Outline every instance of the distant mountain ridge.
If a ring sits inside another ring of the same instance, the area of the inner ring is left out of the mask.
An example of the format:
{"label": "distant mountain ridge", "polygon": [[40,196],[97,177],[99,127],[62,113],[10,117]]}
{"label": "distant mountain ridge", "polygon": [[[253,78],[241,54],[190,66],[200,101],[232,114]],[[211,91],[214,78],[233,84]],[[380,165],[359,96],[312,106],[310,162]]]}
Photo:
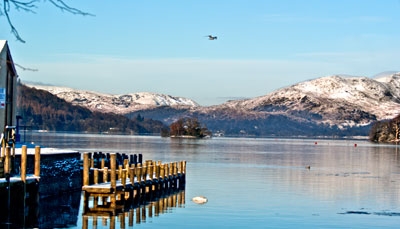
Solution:
{"label": "distant mountain ridge", "polygon": [[[375,78],[346,76],[338,75],[322,77],[298,83],[275,91],[266,95],[249,99],[229,101],[219,105],[204,107],[189,99],[174,99],[174,101],[185,101],[180,103],[176,102],[157,103],[153,98],[159,95],[151,94],[146,101],[151,104],[140,104],[135,102],[123,103],[123,96],[117,97],[108,96],[102,97],[98,95],[89,97],[81,92],[73,90],[66,93],[56,93],[56,88],[48,91],[58,96],[63,96],[66,100],[78,105],[85,106],[90,109],[107,110],[103,107],[113,107],[114,112],[118,111],[131,118],[140,115],[144,117],[162,121],[167,125],[181,117],[190,116],[195,116],[212,131],[228,135],[263,136],[269,135],[290,136],[317,136],[368,135],[369,126],[378,120],[384,120],[393,118],[400,113],[400,72],[380,76]],[[92,104],[102,104],[102,107],[96,106],[88,106]],[[115,106],[123,106],[117,110]]]}
{"label": "distant mountain ridge", "polygon": [[392,118],[400,113],[400,72],[390,76],[373,79],[365,77],[349,77],[333,76],[323,77],[303,82],[278,90],[266,95],[255,98],[238,101],[231,101],[221,105],[224,107],[236,107],[246,111],[253,112],[273,114],[282,114],[295,117],[309,119],[311,116],[315,122],[322,124],[335,125],[343,127],[346,126],[363,125],[370,124],[372,121]]}
{"label": "distant mountain ridge", "polygon": [[75,105],[79,105],[87,108],[92,111],[107,112],[111,112],[119,114],[124,114],[138,110],[149,109],[161,106],[180,107],[180,106],[187,107],[197,107],[200,105],[190,99],[155,93],[143,92],[124,94],[116,95],[83,90],[79,90],[66,87],[62,87],[36,84],[25,84],[29,87],[47,91]]}
{"label": "distant mountain ridge", "polygon": [[17,112],[22,118],[21,125],[28,129],[38,130],[61,131],[73,131],[93,133],[144,134],[159,134],[162,129],[169,128],[161,122],[138,116],[134,118],[129,118],[120,114],[91,111],[85,107],[74,105],[44,90],[35,89],[22,84],[18,84],[17,89],[18,93],[17,106]]}

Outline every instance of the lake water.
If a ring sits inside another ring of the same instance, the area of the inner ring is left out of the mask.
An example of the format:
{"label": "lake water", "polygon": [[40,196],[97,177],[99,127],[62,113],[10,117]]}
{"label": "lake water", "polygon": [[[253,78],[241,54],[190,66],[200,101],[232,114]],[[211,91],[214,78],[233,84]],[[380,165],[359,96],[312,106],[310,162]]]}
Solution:
{"label": "lake water", "polygon": [[[175,204],[165,205],[163,211],[159,211],[157,203],[151,203],[111,219],[100,217],[89,218],[87,224],[89,228],[267,228],[400,228],[400,153],[396,145],[376,145],[363,140],[333,140],[262,138],[216,138],[201,140],[164,138],[152,136],[133,136],[45,133],[34,133],[26,137],[31,141],[49,147],[68,148],[84,152],[101,152],[142,153],[144,159],[160,160],[166,162],[187,160],[186,189],[163,202],[172,200]],[[75,208],[77,213],[75,217],[68,217],[68,222],[53,223],[50,215],[43,219],[48,227],[82,228],[85,222],[82,213],[82,197],[69,197],[68,208]],[[209,201],[201,206],[190,200],[200,195],[207,197]],[[42,209],[42,215],[46,215],[46,209]]]}

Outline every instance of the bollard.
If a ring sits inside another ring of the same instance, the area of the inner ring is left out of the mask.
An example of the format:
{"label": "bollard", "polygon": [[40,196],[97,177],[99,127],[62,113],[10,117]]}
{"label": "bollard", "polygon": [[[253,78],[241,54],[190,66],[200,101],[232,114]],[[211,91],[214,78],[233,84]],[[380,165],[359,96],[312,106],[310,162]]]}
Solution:
{"label": "bollard", "polygon": [[5,152],[4,170],[4,173],[5,175],[10,173],[10,165],[11,161],[10,148],[11,147],[7,146]]}
{"label": "bollard", "polygon": [[137,181],[140,186],[141,183],[141,170],[142,170],[140,166],[140,164],[137,165],[139,166],[135,168],[136,172],[135,171]]}
{"label": "bollard", "polygon": [[142,162],[143,159],[142,154],[139,154],[138,163],[141,164],[142,164],[143,160]]}
{"label": "bollard", "polygon": [[118,178],[115,179],[120,180],[121,180],[123,171],[123,169],[122,165],[118,165]]}
{"label": "bollard", "polygon": [[34,175],[38,177],[40,176],[40,146],[35,146],[35,164]]}
{"label": "bollard", "polygon": [[21,161],[21,172],[20,170],[21,175],[21,179],[25,184],[26,182],[26,176],[27,160],[27,146],[25,145],[22,146]]}
{"label": "bollard", "polygon": [[84,153],[83,158],[83,184],[84,186],[89,185],[89,155],[88,153]]}
{"label": "bollard", "polygon": [[93,175],[93,180],[94,184],[98,184],[99,183],[98,180],[99,176],[99,172],[98,168],[94,168],[93,171],[94,172]]}
{"label": "bollard", "polygon": [[105,166],[105,159],[103,158],[101,158],[101,167],[99,168],[103,169]]}
{"label": "bollard", "polygon": [[129,169],[129,178],[132,186],[134,186],[135,169],[135,165],[133,164],[131,164],[131,167]]}
{"label": "bollard", "polygon": [[[110,154],[110,160],[111,172],[110,176],[111,182],[111,187],[114,191],[114,192],[110,197],[111,202],[110,205],[111,208],[116,208],[116,191],[115,193],[116,187],[116,154],[114,153],[115,154]],[[113,216],[112,218],[114,218]]]}
{"label": "bollard", "polygon": [[103,181],[104,183],[108,182],[108,167],[104,167],[103,170]]}

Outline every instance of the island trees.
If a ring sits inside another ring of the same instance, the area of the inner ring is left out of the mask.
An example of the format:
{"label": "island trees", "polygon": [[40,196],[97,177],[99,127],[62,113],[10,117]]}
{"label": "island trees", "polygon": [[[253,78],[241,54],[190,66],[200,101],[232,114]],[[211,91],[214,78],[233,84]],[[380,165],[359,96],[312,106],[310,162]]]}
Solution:
{"label": "island trees", "polygon": [[179,137],[198,138],[202,138],[211,136],[211,132],[204,126],[201,126],[201,125],[197,118],[193,118],[188,117],[184,118],[181,118],[170,125],[170,137]]}
{"label": "island trees", "polygon": [[369,135],[369,140],[373,142],[391,143],[396,143],[400,142],[400,115],[399,115],[394,118],[390,120],[386,121],[379,121],[374,124],[371,128]]}

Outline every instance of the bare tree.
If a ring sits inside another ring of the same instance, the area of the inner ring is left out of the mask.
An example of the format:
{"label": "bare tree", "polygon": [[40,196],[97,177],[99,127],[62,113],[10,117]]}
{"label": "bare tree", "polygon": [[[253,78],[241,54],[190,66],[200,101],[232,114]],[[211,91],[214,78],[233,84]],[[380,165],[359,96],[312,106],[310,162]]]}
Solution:
{"label": "bare tree", "polygon": [[[5,16],[11,29],[11,33],[15,36],[18,41],[25,43],[25,42],[20,35],[18,31],[14,25],[9,14],[11,10],[24,11],[30,13],[36,13],[35,9],[38,9],[38,4],[42,2],[46,2],[46,0],[20,0],[21,1],[15,0],[0,0],[0,16]],[[82,11],[76,8],[72,7],[67,4],[62,0],[47,0],[51,4],[62,11],[77,15],[88,16],[95,16],[87,12]]]}

